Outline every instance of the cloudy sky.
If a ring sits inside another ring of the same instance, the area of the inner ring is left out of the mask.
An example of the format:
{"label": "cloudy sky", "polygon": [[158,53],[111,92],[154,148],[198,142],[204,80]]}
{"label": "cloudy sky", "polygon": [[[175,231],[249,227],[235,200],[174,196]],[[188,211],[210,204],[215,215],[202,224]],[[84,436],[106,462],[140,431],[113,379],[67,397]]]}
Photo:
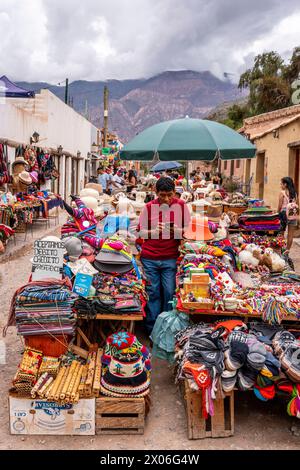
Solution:
{"label": "cloudy sky", "polygon": [[14,80],[45,81],[55,84],[67,77],[72,81],[79,79],[91,80],[137,78],[146,77],[167,70],[191,69],[196,70],[210,70],[221,78],[224,72],[234,73],[233,79],[237,80],[241,72],[252,63],[253,57],[264,50],[277,50],[285,57],[289,57],[293,48],[300,44],[299,26],[300,22],[300,0],[108,0],[0,0],[0,75],[5,74]]}

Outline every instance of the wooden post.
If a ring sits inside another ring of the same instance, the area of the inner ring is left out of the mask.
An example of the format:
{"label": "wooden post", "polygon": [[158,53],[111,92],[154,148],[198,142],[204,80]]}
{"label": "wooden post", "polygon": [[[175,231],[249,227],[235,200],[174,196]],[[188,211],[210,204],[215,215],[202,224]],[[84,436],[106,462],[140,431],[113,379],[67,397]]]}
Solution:
{"label": "wooden post", "polygon": [[104,147],[107,147],[107,143],[108,125],[108,101],[109,91],[107,87],[108,86],[104,86]]}

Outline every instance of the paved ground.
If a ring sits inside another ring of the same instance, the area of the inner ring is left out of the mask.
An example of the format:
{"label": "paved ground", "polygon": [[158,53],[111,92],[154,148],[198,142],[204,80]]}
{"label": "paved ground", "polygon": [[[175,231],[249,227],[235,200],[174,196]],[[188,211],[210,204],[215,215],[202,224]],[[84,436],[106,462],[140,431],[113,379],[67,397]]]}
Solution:
{"label": "paved ground", "polygon": [[[10,436],[9,431],[8,405],[7,392],[19,361],[22,348],[22,343],[16,335],[14,328],[10,328],[5,341],[7,352],[7,364],[1,367],[0,396],[0,449],[144,449],[148,450],[157,449],[180,449],[184,450],[207,449],[300,449],[300,421],[289,417],[286,412],[284,403],[279,401],[263,403],[256,399],[252,393],[236,393],[235,418],[235,435],[230,438],[210,439],[191,441],[187,439],[187,432],[185,410],[179,393],[175,387],[171,369],[165,361],[153,360],[152,393],[152,408],[147,420],[145,434],[141,436],[96,436],[92,437],[44,436]],[[0,320],[0,327],[4,326],[12,296],[16,288],[27,282],[30,270],[31,247],[23,248],[23,253],[12,257],[8,262],[0,264],[0,297],[1,301]],[[296,244],[292,255],[300,272],[300,257],[299,248]],[[290,431],[293,426],[294,432]]]}

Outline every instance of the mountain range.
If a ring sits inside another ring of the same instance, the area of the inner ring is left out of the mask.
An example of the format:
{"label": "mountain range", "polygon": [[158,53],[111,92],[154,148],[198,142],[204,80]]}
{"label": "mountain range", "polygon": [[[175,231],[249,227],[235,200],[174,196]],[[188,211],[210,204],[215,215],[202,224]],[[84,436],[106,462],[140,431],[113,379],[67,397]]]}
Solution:
{"label": "mountain range", "polygon": [[[224,102],[233,102],[242,96],[236,85],[228,81],[221,80],[208,71],[199,72],[188,70],[182,71],[167,71],[147,79],[94,81],[75,81],[69,84],[69,96],[74,109],[87,117],[98,127],[103,127],[103,91],[105,84],[109,90],[109,131],[117,133],[122,142],[126,142],[147,127],[162,121],[188,116],[194,118],[202,118],[212,113],[213,109]],[[64,101],[65,91],[65,86],[55,86],[42,82],[16,82],[20,86],[29,90],[38,91],[43,88],[47,88]]]}

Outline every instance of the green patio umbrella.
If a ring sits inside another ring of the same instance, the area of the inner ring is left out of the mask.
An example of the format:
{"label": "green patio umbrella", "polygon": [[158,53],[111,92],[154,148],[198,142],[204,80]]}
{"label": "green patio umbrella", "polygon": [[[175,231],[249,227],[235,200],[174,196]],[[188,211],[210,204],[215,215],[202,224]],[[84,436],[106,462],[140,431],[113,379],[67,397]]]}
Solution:
{"label": "green patio umbrella", "polygon": [[137,160],[144,161],[151,160],[155,157],[162,161],[176,160],[181,161],[191,161],[195,160],[212,161],[218,157],[224,160],[251,158],[255,156],[256,149],[254,145],[234,130],[222,124],[210,120],[192,119],[187,117],[182,119],[173,120],[160,123],[147,128],[131,140],[128,144],[124,146],[120,153],[121,158],[125,160]]}

